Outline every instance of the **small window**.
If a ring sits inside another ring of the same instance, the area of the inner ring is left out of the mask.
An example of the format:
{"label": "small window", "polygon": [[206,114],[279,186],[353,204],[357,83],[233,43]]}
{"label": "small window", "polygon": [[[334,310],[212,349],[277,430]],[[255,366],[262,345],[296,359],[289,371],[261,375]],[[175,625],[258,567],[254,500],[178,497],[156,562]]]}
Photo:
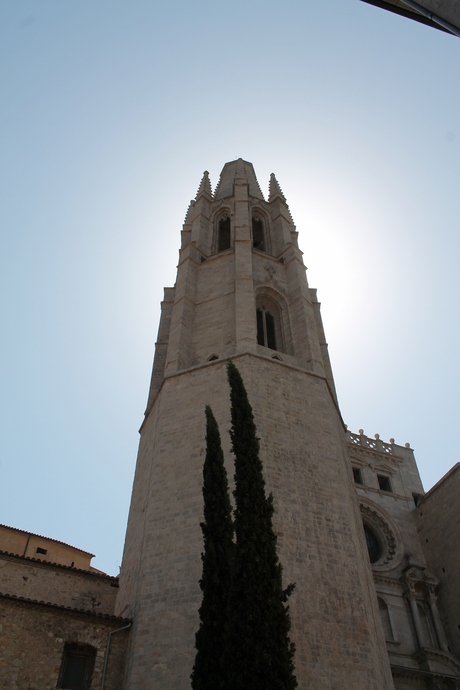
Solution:
{"label": "small window", "polygon": [[86,645],[66,644],[64,651],[59,679],[58,683],[58,687],[66,690],[89,690],[96,652],[93,647]]}
{"label": "small window", "polygon": [[230,248],[231,244],[230,227],[230,216],[225,216],[219,220],[218,227],[218,243],[217,251],[220,252]]}
{"label": "small window", "polygon": [[385,475],[377,475],[380,490],[388,492],[392,492],[392,488],[391,484],[390,477],[389,477]]}
{"label": "small window", "polygon": [[275,324],[275,320],[273,315],[262,307],[257,309],[257,340],[258,344],[269,348],[273,350],[277,349],[276,345]]}
{"label": "small window", "polygon": [[371,564],[376,563],[380,558],[382,554],[382,548],[380,540],[374,531],[366,524],[364,524],[364,530],[365,536],[369,557]]}
{"label": "small window", "polygon": [[46,555],[48,550],[41,547],[37,547],[36,549],[36,553],[39,554]]}
{"label": "small window", "polygon": [[263,220],[256,216],[253,216],[252,221],[253,245],[253,247],[258,249],[265,252],[265,246],[264,227]]}
{"label": "small window", "polygon": [[354,482],[361,485],[363,484],[361,468],[355,468],[354,466],[353,470],[353,474]]}

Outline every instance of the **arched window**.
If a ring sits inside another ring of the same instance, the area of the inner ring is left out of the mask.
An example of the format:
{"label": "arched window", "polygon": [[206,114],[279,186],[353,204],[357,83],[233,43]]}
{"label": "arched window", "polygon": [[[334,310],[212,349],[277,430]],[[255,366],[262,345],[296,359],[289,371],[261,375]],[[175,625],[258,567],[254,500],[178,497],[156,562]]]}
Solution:
{"label": "arched window", "polygon": [[383,629],[384,633],[385,640],[393,640],[394,638],[387,604],[381,597],[377,597],[378,601],[379,611]]}
{"label": "arched window", "polygon": [[377,562],[380,558],[382,554],[382,546],[380,540],[377,535],[371,527],[364,522],[364,530],[365,536],[369,557],[371,564]]}
{"label": "arched window", "polygon": [[[257,341],[258,345],[280,352],[289,353],[285,344],[290,342],[289,337],[289,323],[284,323],[288,316],[281,306],[283,303],[283,297],[277,294],[268,287],[257,292],[256,297],[256,313]],[[286,326],[288,330],[286,338]]]}
{"label": "arched window", "polygon": [[277,349],[275,325],[275,319],[274,315],[263,307],[259,307],[257,310],[257,340],[258,344],[269,348],[273,350]]}
{"label": "arched window", "polygon": [[90,687],[93,668],[96,655],[96,649],[86,644],[80,644],[66,643],[62,660],[58,683],[58,687],[68,690],[86,690]]}
{"label": "arched window", "polygon": [[252,218],[252,227],[253,243],[253,247],[258,249],[262,251],[266,251],[266,247],[264,229],[264,222],[259,216],[255,215]]}
{"label": "arched window", "polygon": [[217,251],[220,252],[230,248],[231,245],[230,218],[227,214],[219,219],[218,223],[217,236]]}

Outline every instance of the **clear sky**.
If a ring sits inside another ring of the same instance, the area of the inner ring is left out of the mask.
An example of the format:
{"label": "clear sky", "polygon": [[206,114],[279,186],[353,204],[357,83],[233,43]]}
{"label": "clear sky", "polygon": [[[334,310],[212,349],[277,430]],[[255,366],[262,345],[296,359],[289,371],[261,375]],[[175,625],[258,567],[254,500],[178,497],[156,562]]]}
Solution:
{"label": "clear sky", "polygon": [[275,172],[295,218],[311,286],[318,289],[342,414],[350,429],[410,443],[415,451],[425,489],[429,489],[458,459],[460,367],[459,358],[460,237],[459,232],[460,164],[460,40],[355,0],[304,1],[296,0],[170,0],[161,3],[154,0],[0,0],[1,140],[1,430],[0,443],[1,522],[56,538],[97,554],[92,564],[115,575],[120,564],[140,427],[146,402],[163,288],[174,284],[182,220],[206,168],[215,187],[223,163],[241,157],[253,163],[265,194],[270,172]]}

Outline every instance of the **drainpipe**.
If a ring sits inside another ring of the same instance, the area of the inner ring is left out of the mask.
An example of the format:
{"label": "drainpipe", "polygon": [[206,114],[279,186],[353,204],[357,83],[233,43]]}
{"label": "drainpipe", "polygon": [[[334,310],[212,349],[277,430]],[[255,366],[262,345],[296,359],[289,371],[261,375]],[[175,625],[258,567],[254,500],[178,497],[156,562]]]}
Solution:
{"label": "drainpipe", "polygon": [[27,539],[23,554],[21,554],[25,557],[29,543],[31,535],[29,534]]}
{"label": "drainpipe", "polygon": [[132,623],[129,624],[113,631],[109,632],[108,637],[105,655],[103,668],[101,681],[100,690],[104,690],[107,667],[111,643],[111,636],[114,634],[131,627]]}

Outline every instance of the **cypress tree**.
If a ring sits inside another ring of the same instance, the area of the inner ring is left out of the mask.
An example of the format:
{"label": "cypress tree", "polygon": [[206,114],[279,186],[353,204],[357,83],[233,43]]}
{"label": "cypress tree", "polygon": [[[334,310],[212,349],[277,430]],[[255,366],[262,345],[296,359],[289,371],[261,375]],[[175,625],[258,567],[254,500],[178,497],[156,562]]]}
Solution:
{"label": "cypress tree", "polygon": [[232,572],[234,550],[233,537],[233,527],[227,477],[218,425],[210,407],[206,405],[206,453],[203,471],[204,520],[201,524],[204,540],[204,551],[202,555],[202,578],[200,582],[203,597],[199,612],[200,624],[196,637],[196,657],[191,677],[193,690],[218,690],[221,686],[222,673],[221,664],[224,649],[227,618],[227,608]]}
{"label": "cypress tree", "polygon": [[276,537],[272,527],[273,501],[271,494],[266,496],[262,465],[259,455],[259,444],[252,410],[240,373],[233,363],[229,361],[227,369],[231,401],[231,432],[232,448],[235,458],[235,497],[236,507],[234,521],[236,538],[234,570],[228,608],[229,612],[226,647],[223,662],[224,690],[292,690],[297,687],[293,661],[295,649],[289,638],[290,620],[288,608],[283,604],[295,586],[291,585],[284,591],[282,587],[282,570],[276,551]]}

